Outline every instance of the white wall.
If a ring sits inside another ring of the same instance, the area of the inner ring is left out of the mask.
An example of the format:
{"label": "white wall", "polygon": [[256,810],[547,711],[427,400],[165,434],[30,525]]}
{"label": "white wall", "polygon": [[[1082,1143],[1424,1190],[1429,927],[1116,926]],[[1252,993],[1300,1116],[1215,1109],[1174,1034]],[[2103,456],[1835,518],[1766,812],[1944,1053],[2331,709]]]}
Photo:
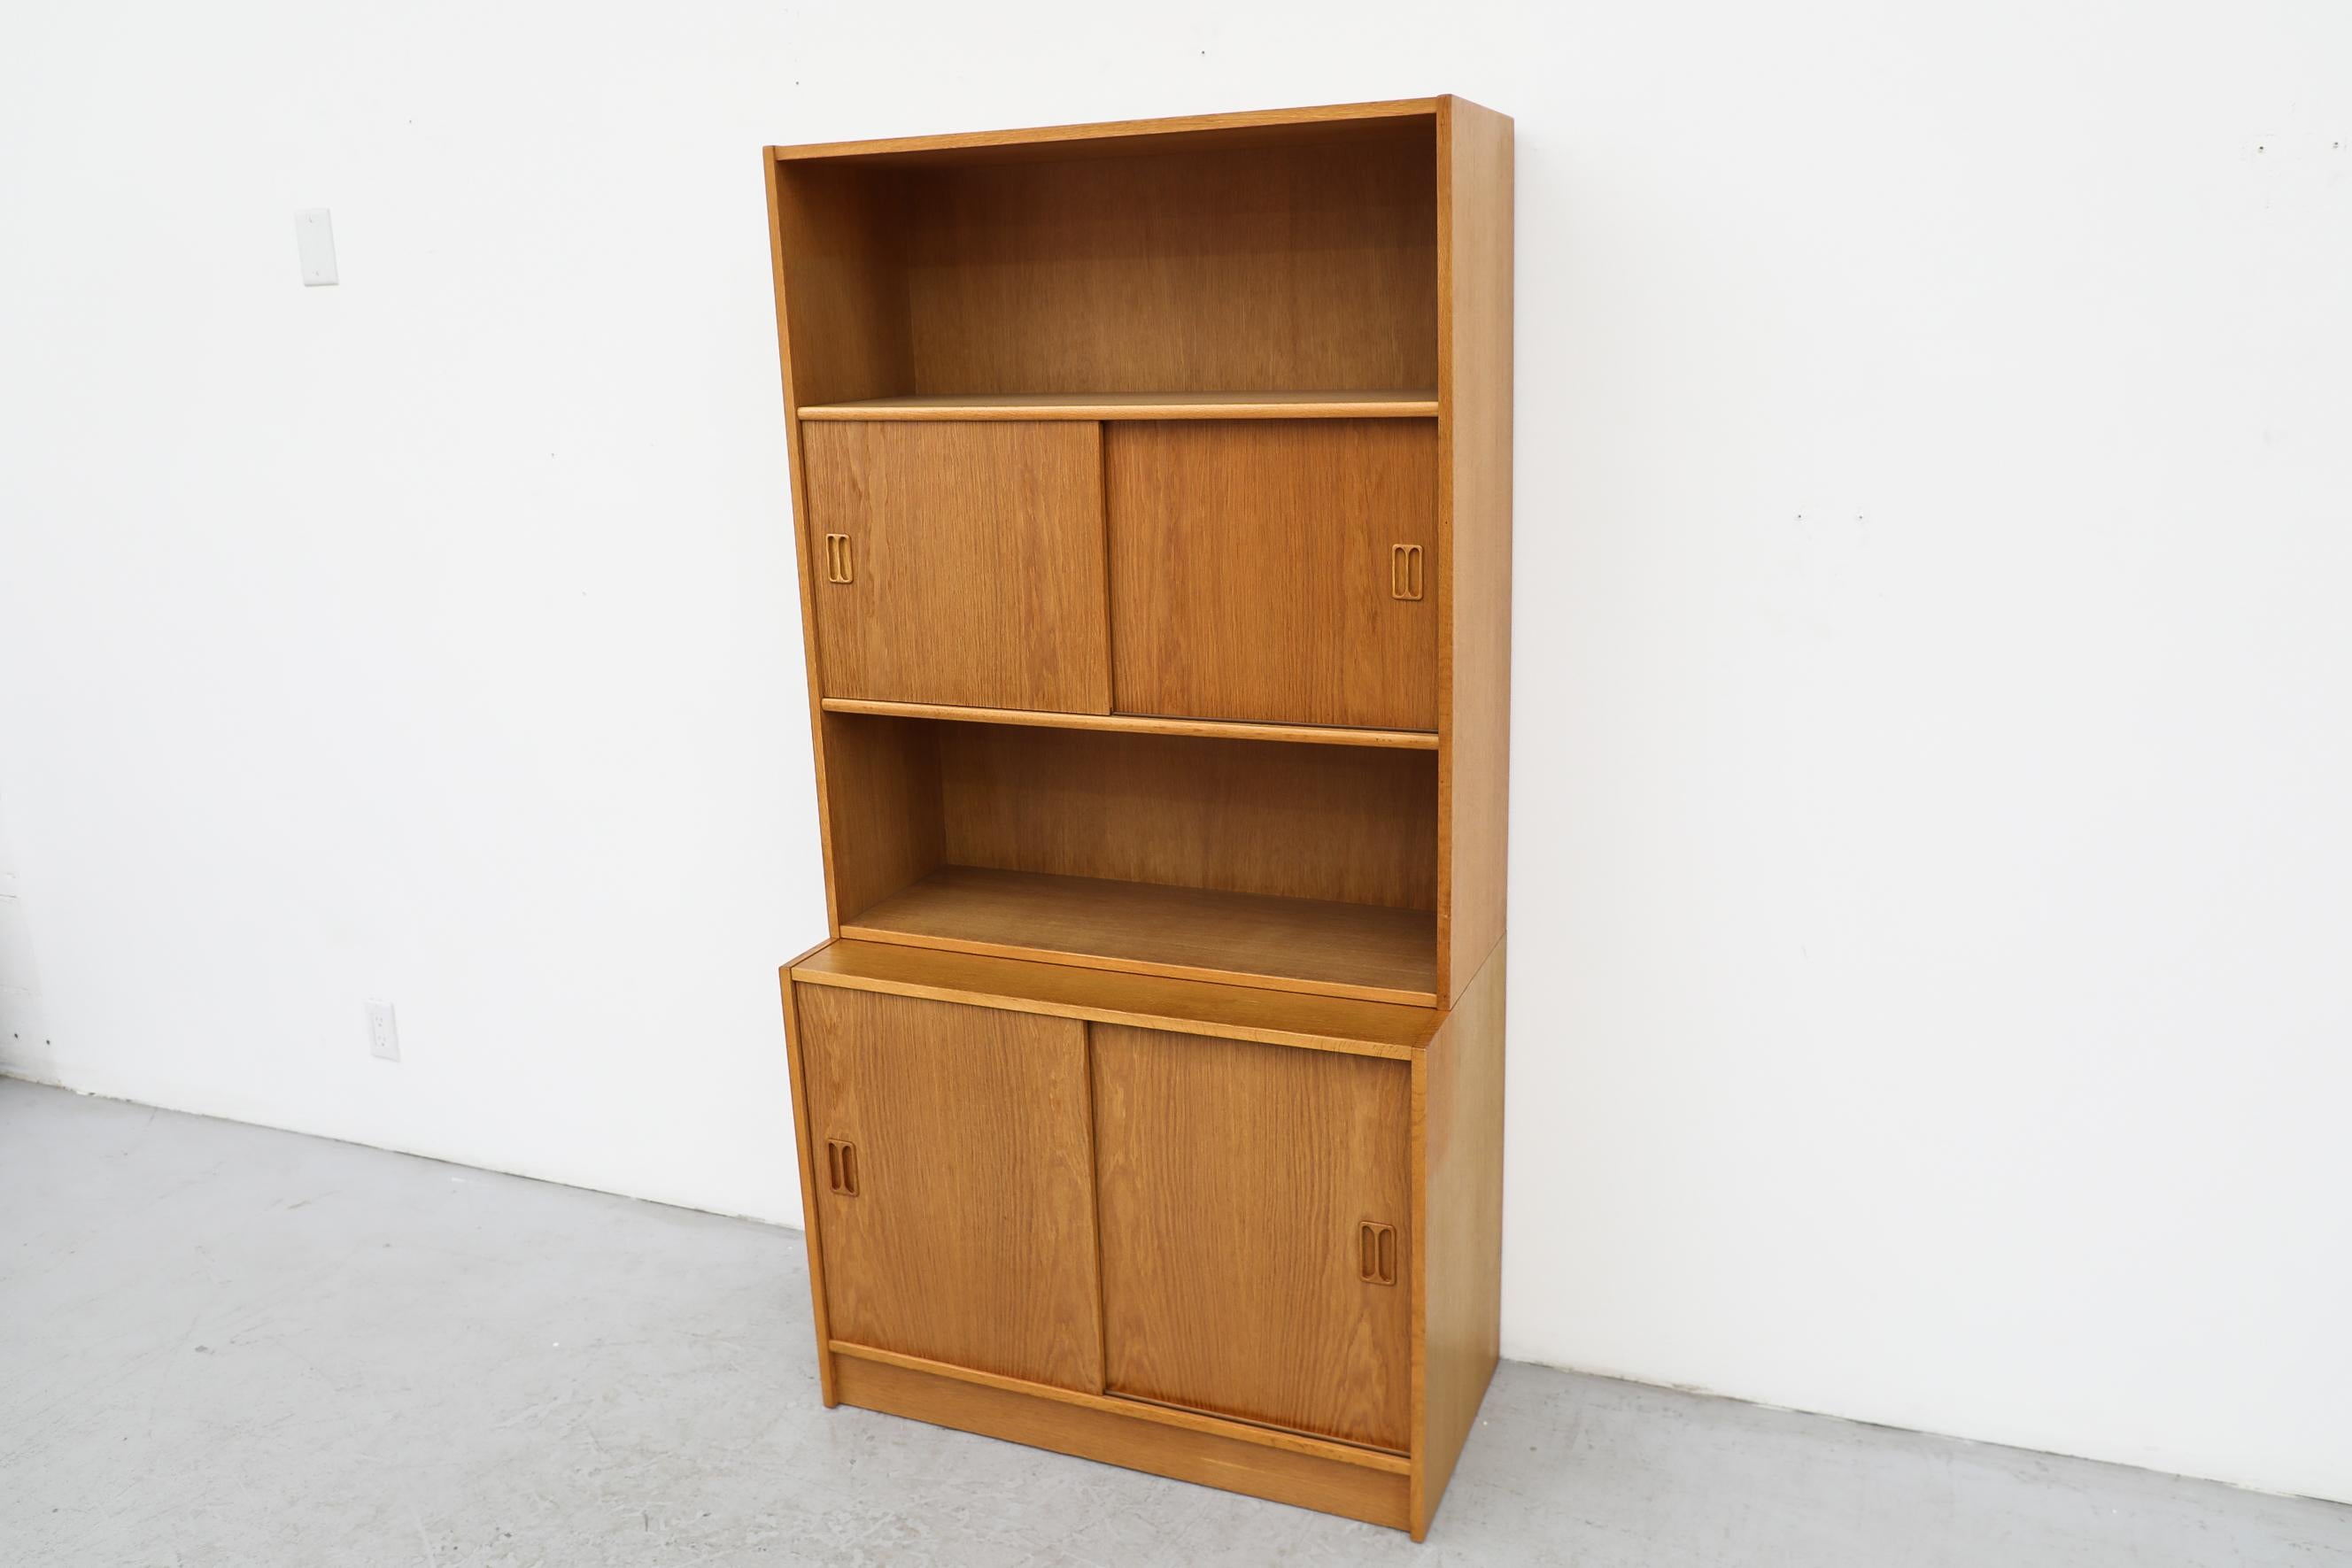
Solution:
{"label": "white wall", "polygon": [[[772,967],[822,929],[757,147],[787,141],[1460,90],[1519,124],[1517,715],[1506,1349],[1513,1354],[1853,1416],[2352,1500],[2352,16],[2336,5],[1388,5],[488,6],[89,5],[15,5],[0,83],[0,1062],[75,1086],[719,1209],[795,1220]],[[332,207],[345,283],[298,287],[291,213]],[[396,1001],[407,1060],[366,1057],[361,1001]]]}

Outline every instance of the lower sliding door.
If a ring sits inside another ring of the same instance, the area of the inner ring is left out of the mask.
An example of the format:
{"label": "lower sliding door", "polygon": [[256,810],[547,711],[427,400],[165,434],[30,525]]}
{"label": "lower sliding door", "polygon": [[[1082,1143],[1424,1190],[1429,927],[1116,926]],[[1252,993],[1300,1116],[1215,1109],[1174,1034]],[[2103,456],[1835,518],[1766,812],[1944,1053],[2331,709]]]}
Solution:
{"label": "lower sliding door", "polygon": [[795,987],[826,1303],[835,1339],[1017,1378],[1095,1393],[1103,1387],[1086,1026],[1074,1020],[828,987]]}
{"label": "lower sliding door", "polygon": [[1106,1382],[1110,1392],[1397,1451],[1407,1448],[1409,1415],[1409,1069],[1398,1061],[1097,1024],[1091,1027]]}

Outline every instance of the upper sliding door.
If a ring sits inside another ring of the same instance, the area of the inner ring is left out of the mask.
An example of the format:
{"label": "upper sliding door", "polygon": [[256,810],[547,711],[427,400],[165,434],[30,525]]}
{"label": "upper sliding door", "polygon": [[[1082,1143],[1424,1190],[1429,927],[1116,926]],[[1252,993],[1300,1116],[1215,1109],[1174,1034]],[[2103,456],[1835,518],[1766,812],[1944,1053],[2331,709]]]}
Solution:
{"label": "upper sliding door", "polygon": [[1116,697],[1118,712],[1218,719],[1429,730],[1437,728],[1436,433],[1433,420],[1413,419],[1142,422],[1105,425],[1103,444]]}
{"label": "upper sliding door", "polygon": [[1086,422],[812,422],[803,426],[812,576],[822,692],[828,696],[968,706],[1103,713],[1110,706],[1098,426]]}

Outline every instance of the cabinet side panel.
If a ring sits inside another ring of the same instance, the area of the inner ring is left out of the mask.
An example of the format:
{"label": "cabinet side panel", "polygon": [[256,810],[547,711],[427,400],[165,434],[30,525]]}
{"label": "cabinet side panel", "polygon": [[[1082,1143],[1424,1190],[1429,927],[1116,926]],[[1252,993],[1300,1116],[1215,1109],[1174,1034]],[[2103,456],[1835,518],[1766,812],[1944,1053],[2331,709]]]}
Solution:
{"label": "cabinet side panel", "polygon": [[[1408,1209],[1409,1069],[1391,1061],[1206,1039],[1108,1024],[1092,1026],[1107,1380],[1111,1392],[1400,1451],[1409,1443],[1409,1267],[1413,1245]],[[1391,1228],[1384,1252],[1367,1253],[1366,1225]],[[1388,1270],[1389,1283],[1364,1277],[1372,1265]]]}
{"label": "cabinet side panel", "polygon": [[1440,909],[1441,1000],[1452,1003],[1501,937],[1506,917],[1512,488],[1513,147],[1511,120],[1463,100],[1450,99],[1441,115],[1442,211],[1441,490],[1445,499],[1439,584],[1451,632],[1444,647],[1442,770],[1443,900]]}
{"label": "cabinet side panel", "polygon": [[997,1375],[1090,1392],[1103,1386],[1085,1026],[1073,1020],[814,986],[796,988],[826,1306],[833,1338]]}
{"label": "cabinet side panel", "polygon": [[818,728],[827,801],[827,854],[837,907],[836,926],[938,869],[943,860],[943,818],[936,725],[899,718],[821,714]]}
{"label": "cabinet side panel", "polygon": [[787,1049],[789,1085],[803,1214],[803,1228],[822,1399],[828,1408],[838,1403],[834,1356],[829,1350],[832,1333],[826,1308],[816,1203],[814,1166],[812,1157],[808,1123],[809,1098],[802,1049],[802,1032],[797,1015],[796,988],[788,965],[780,973]]}
{"label": "cabinet side panel", "polygon": [[1499,1279],[1503,1176],[1506,946],[1498,945],[1425,1053],[1424,1155],[1427,1187],[1423,1244],[1423,1428],[1417,1447],[1416,1533],[1424,1531],[1443,1494],[1496,1364],[1499,1343]]}
{"label": "cabinet side panel", "polygon": [[800,409],[803,404],[885,394],[902,387],[911,371],[905,271],[894,214],[900,204],[898,181],[853,177],[841,171],[788,165],[763,154],[769,207],[789,475],[820,832],[825,864],[829,928],[837,933],[843,914],[834,858],[833,803],[828,794],[825,739],[819,724],[822,686],[814,592],[816,581]]}
{"label": "cabinet side panel", "polygon": [[791,407],[886,396],[906,391],[912,373],[907,280],[900,222],[901,178],[876,172],[787,162],[777,165],[773,189]]}

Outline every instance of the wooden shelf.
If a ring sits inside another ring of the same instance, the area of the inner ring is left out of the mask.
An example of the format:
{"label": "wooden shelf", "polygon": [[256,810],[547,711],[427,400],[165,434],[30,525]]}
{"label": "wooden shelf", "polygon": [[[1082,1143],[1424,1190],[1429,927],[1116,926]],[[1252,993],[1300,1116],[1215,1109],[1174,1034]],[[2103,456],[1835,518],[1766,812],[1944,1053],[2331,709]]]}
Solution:
{"label": "wooden shelf", "polygon": [[1398,749],[1437,750],[1440,739],[1435,732],[1199,719],[1114,714],[1107,715],[933,705],[863,699],[824,698],[820,705],[825,712],[1043,727],[1203,737]]}
{"label": "wooden shelf", "polygon": [[1032,421],[1053,420],[1163,420],[1431,418],[1439,413],[1435,390],[1422,390],[1095,393],[895,397],[803,406],[797,413],[802,421],[961,420]]}
{"label": "wooden shelf", "polygon": [[1227,981],[1315,994],[1428,1006],[1435,1002],[1435,915],[1428,912],[1019,872],[947,865],[840,924],[842,937],[1202,980]]}

